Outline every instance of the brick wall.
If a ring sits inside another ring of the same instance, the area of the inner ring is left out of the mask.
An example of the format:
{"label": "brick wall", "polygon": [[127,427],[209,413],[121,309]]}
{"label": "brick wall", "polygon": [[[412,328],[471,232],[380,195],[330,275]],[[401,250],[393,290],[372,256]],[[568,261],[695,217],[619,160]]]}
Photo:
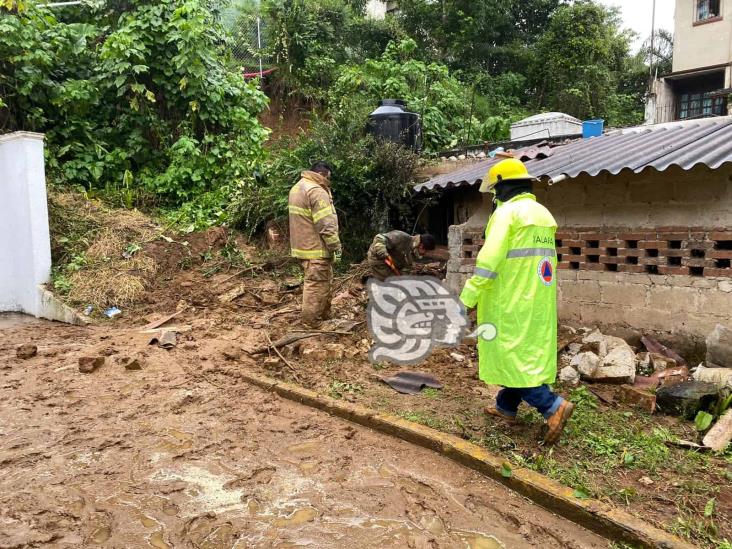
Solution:
{"label": "brick wall", "polygon": [[654,275],[678,275],[724,277],[732,277],[732,230],[676,227],[660,227],[654,230],[603,229],[599,228],[562,230],[556,234],[557,256],[559,267],[574,270],[588,270],[612,272],[644,273]]}
{"label": "brick wall", "polygon": [[[559,269],[613,272],[642,273],[652,275],[679,275],[717,277],[732,277],[732,230],[669,227],[652,230],[582,228],[558,231],[556,235],[557,257]],[[480,230],[463,231],[460,259],[460,265],[469,268],[475,265],[475,259],[484,241]],[[470,269],[461,269],[464,273]]]}

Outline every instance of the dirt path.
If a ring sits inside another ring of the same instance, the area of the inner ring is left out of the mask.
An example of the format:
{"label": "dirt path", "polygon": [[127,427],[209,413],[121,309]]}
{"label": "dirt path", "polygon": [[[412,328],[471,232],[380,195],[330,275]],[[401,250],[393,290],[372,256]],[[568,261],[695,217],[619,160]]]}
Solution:
{"label": "dirt path", "polygon": [[[0,316],[0,529],[0,548],[51,545],[59,547],[241,547],[543,547],[607,547],[608,542],[528,502],[502,486],[430,452],[277,397],[237,381],[231,372],[240,366],[234,361],[226,365],[227,373],[218,372],[213,359],[204,367],[192,339],[171,352],[146,345],[146,336],[136,331],[101,327],[80,328],[35,321],[26,323]],[[108,354],[104,367],[90,374],[80,374],[76,363],[79,355]],[[115,361],[120,356],[144,349],[144,369],[129,372]],[[15,347],[29,341],[40,347],[38,356],[24,361],[15,357]]]}

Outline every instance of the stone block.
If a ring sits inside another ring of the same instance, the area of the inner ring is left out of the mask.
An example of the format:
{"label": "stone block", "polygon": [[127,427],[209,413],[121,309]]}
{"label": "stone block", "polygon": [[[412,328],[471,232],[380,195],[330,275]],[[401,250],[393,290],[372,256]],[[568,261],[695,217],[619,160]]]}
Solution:
{"label": "stone block", "polygon": [[716,400],[718,391],[716,384],[696,381],[689,381],[659,388],[656,394],[657,400],[657,408],[665,414],[682,416],[689,420],[693,420],[699,410],[705,409]]}
{"label": "stone block", "polygon": [[629,385],[622,385],[620,395],[622,401],[639,408],[649,413],[654,413],[656,406],[656,396],[647,392]]}
{"label": "stone block", "polygon": [[630,306],[633,307],[644,307],[646,304],[647,287],[641,284],[616,284],[600,282],[601,296],[601,301],[604,303]]}
{"label": "stone block", "polygon": [[667,311],[673,313],[693,313],[699,311],[699,298],[700,290],[692,288],[680,287],[669,287],[665,285],[654,284],[649,290],[647,303],[649,308],[662,311]]}
{"label": "stone block", "polygon": [[569,281],[562,284],[562,291],[563,299],[570,301],[580,301],[596,303],[600,301],[600,288],[599,283],[592,281],[581,281],[573,282]]}
{"label": "stone block", "polygon": [[78,358],[79,370],[82,373],[90,373],[94,371],[100,367],[104,365],[105,360],[105,356],[83,356]]}
{"label": "stone block", "polygon": [[721,324],[717,324],[712,332],[707,336],[706,341],[707,350],[706,355],[706,361],[708,365],[715,365],[728,368],[732,368],[732,330]]}

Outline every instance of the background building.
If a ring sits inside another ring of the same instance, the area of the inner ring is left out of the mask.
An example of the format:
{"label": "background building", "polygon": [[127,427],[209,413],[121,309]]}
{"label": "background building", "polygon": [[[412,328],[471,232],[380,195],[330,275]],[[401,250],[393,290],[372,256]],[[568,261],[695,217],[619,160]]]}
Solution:
{"label": "background building", "polygon": [[673,69],[672,73],[652,83],[646,107],[646,123],[649,124],[714,116],[728,115],[728,96],[732,90],[732,0],[676,0],[674,26]]}

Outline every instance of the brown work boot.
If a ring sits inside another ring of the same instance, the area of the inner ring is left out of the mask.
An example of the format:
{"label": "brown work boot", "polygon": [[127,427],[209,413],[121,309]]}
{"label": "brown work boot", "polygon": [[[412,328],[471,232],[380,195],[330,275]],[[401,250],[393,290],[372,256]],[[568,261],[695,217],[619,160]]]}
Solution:
{"label": "brown work boot", "polygon": [[547,419],[546,423],[547,427],[547,431],[544,438],[544,444],[549,445],[555,444],[559,439],[567,422],[572,415],[575,407],[575,405],[569,401],[563,400],[559,407],[554,414]]}
{"label": "brown work boot", "polygon": [[484,413],[488,415],[502,419],[512,424],[516,422],[516,418],[504,413],[499,410],[494,406],[489,406],[484,409]]}

